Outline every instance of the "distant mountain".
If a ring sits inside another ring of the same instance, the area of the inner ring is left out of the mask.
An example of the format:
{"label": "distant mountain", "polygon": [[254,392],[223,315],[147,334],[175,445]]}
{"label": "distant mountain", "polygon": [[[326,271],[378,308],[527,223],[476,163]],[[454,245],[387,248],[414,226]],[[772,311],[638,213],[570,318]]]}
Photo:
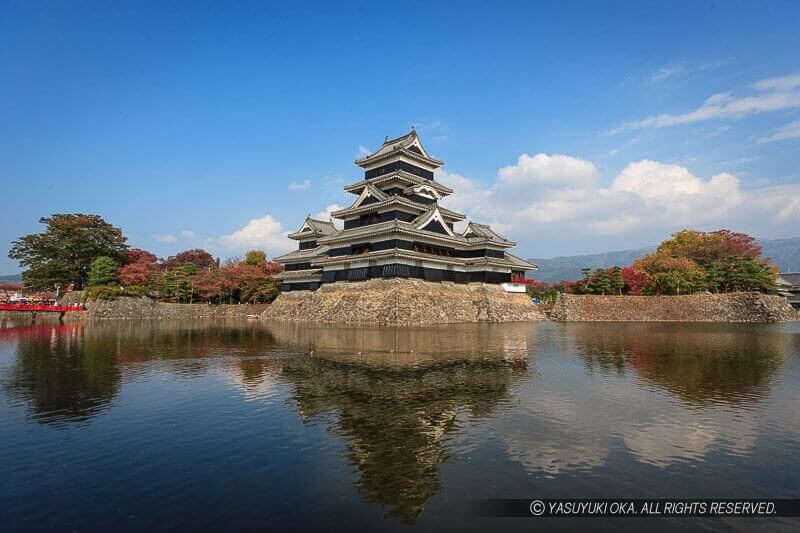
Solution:
{"label": "distant mountain", "polygon": [[573,280],[582,278],[581,269],[586,268],[609,268],[615,266],[626,266],[631,264],[633,260],[643,256],[649,252],[654,251],[656,246],[632,250],[614,251],[595,254],[572,256],[566,256],[547,259],[533,258],[529,260],[539,266],[538,270],[527,274],[537,280],[553,283],[563,280]]}
{"label": "distant mountain", "polygon": [[[636,259],[655,250],[657,246],[651,246],[634,250],[615,251],[596,254],[573,256],[566,256],[547,259],[530,258],[529,260],[539,265],[539,270],[528,274],[535,279],[551,283],[563,280],[574,280],[582,277],[581,268],[609,268],[615,266],[628,266]],[[782,272],[790,271],[795,272],[800,271],[800,237],[795,238],[771,240],[765,239],[758,240],[763,250],[763,256],[772,259],[773,263],[779,266]]]}
{"label": "distant mountain", "polygon": [[11,275],[4,275],[0,276],[0,283],[17,283],[21,282],[22,278],[21,279],[21,274],[13,274]]}
{"label": "distant mountain", "polygon": [[763,252],[763,256],[772,259],[773,263],[779,266],[781,272],[800,272],[800,236],[794,238],[770,240],[763,239],[759,241],[762,247]]}

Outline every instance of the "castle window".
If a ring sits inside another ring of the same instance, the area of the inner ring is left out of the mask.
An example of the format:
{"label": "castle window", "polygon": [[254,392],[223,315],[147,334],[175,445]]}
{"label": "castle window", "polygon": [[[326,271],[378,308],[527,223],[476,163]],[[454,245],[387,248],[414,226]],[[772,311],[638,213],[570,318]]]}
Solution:
{"label": "castle window", "polygon": [[380,222],[380,215],[376,213],[369,213],[360,216],[360,221],[362,226],[365,225],[374,224]]}

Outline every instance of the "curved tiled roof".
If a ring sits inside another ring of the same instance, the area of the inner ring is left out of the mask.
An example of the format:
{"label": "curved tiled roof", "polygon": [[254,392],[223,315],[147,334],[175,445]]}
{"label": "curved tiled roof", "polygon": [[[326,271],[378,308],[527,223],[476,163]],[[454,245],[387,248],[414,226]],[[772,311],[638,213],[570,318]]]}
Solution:
{"label": "curved tiled roof", "polygon": [[452,189],[438,182],[417,176],[408,172],[402,170],[398,170],[375,178],[365,179],[344,187],[344,191],[356,194],[360,193],[363,188],[369,183],[376,184],[396,179],[417,185],[427,185],[433,188],[442,195],[448,195],[453,193]]}
{"label": "curved tiled roof", "polygon": [[282,263],[286,263],[304,260],[309,260],[319,255],[327,253],[331,247],[322,245],[312,249],[296,250],[274,258],[275,261]]}
{"label": "curved tiled roof", "polygon": [[332,222],[314,219],[310,217],[306,217],[303,224],[299,230],[288,235],[289,239],[301,239],[307,237],[323,236],[333,234],[338,231]]}
{"label": "curved tiled roof", "polygon": [[794,287],[800,287],[800,273],[781,273],[777,276]]}
{"label": "curved tiled roof", "polygon": [[512,267],[524,268],[526,270],[538,270],[538,265],[527,261],[511,254],[505,251],[505,258],[510,262]]}
{"label": "curved tiled roof", "polygon": [[330,245],[339,242],[351,241],[360,238],[367,238],[383,234],[398,232],[413,235],[417,235],[442,242],[456,244],[469,247],[475,247],[488,244],[494,244],[505,248],[514,246],[514,242],[502,238],[492,239],[480,236],[466,237],[457,233],[452,236],[417,228],[411,223],[398,220],[391,220],[384,222],[339,231],[334,235],[326,236],[320,239],[320,244]]}
{"label": "curved tiled roof", "polygon": [[308,281],[319,281],[323,269],[317,268],[312,269],[289,271],[284,271],[273,276],[274,279],[279,280],[286,281],[290,280],[295,281],[299,280]]}
{"label": "curved tiled roof", "polygon": [[[402,205],[425,213],[430,209],[429,205],[438,205],[436,204],[421,204],[407,198],[400,196],[390,196],[383,200],[365,205],[356,205],[333,212],[330,215],[336,218],[341,218],[348,215],[365,213],[370,211],[377,210],[394,205]],[[449,210],[439,205],[439,210],[444,217],[458,221],[466,219],[464,214]]]}
{"label": "curved tiled roof", "polygon": [[464,237],[469,237],[471,234],[491,240],[503,242],[511,242],[494,232],[489,225],[474,223],[476,222],[470,222],[464,233]]}
{"label": "curved tiled roof", "polygon": [[433,166],[441,166],[443,162],[432,157],[428,153],[422,145],[416,132],[412,127],[412,131],[402,136],[392,139],[387,138],[379,149],[374,152],[356,160],[355,163],[360,166],[369,165],[374,162],[391,156],[392,155],[401,153],[412,158],[421,160]]}

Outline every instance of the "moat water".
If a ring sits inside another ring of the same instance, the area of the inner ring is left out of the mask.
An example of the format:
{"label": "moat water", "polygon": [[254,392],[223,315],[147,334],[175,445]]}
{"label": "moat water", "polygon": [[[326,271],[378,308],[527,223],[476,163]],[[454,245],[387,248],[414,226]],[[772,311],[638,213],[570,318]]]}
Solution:
{"label": "moat water", "polygon": [[473,508],[477,499],[582,497],[800,498],[800,324],[764,325],[718,324],[573,324],[535,323],[392,329],[285,325],[260,322],[111,322],[6,326],[0,330],[0,530],[112,531],[171,530],[457,530],[546,529],[670,530],[678,526],[708,530],[799,529],[798,520],[734,519],[549,519],[476,517]]}

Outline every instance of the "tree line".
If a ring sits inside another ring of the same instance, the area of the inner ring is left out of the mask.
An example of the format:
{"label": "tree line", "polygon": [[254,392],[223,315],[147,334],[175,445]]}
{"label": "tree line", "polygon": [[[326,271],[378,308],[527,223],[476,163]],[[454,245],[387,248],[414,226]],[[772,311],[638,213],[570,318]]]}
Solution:
{"label": "tree line", "polygon": [[703,292],[768,291],[774,290],[778,269],[762,256],[762,249],[755,239],[747,234],[723,230],[708,232],[684,230],[675,233],[659,245],[656,251],[636,260],[630,266],[592,269],[586,268],[582,270],[583,278],[579,280],[566,280],[553,284],[537,282],[529,286],[528,292],[545,301],[552,301],[559,292],[578,294],[675,295]]}
{"label": "tree line", "polygon": [[47,227],[42,232],[25,236],[13,241],[9,256],[27,268],[22,274],[23,285],[32,290],[53,290],[73,285],[75,289],[86,289],[86,296],[91,299],[112,299],[120,295],[153,297],[159,300],[176,302],[259,303],[271,301],[279,292],[279,284],[272,277],[283,270],[282,266],[267,259],[265,250],[249,250],[244,258],[231,258],[222,262],[203,249],[187,250],[161,260],[149,251],[128,247],[122,230],[111,225],[97,215],[77,214],[56,214],[39,220]]}

